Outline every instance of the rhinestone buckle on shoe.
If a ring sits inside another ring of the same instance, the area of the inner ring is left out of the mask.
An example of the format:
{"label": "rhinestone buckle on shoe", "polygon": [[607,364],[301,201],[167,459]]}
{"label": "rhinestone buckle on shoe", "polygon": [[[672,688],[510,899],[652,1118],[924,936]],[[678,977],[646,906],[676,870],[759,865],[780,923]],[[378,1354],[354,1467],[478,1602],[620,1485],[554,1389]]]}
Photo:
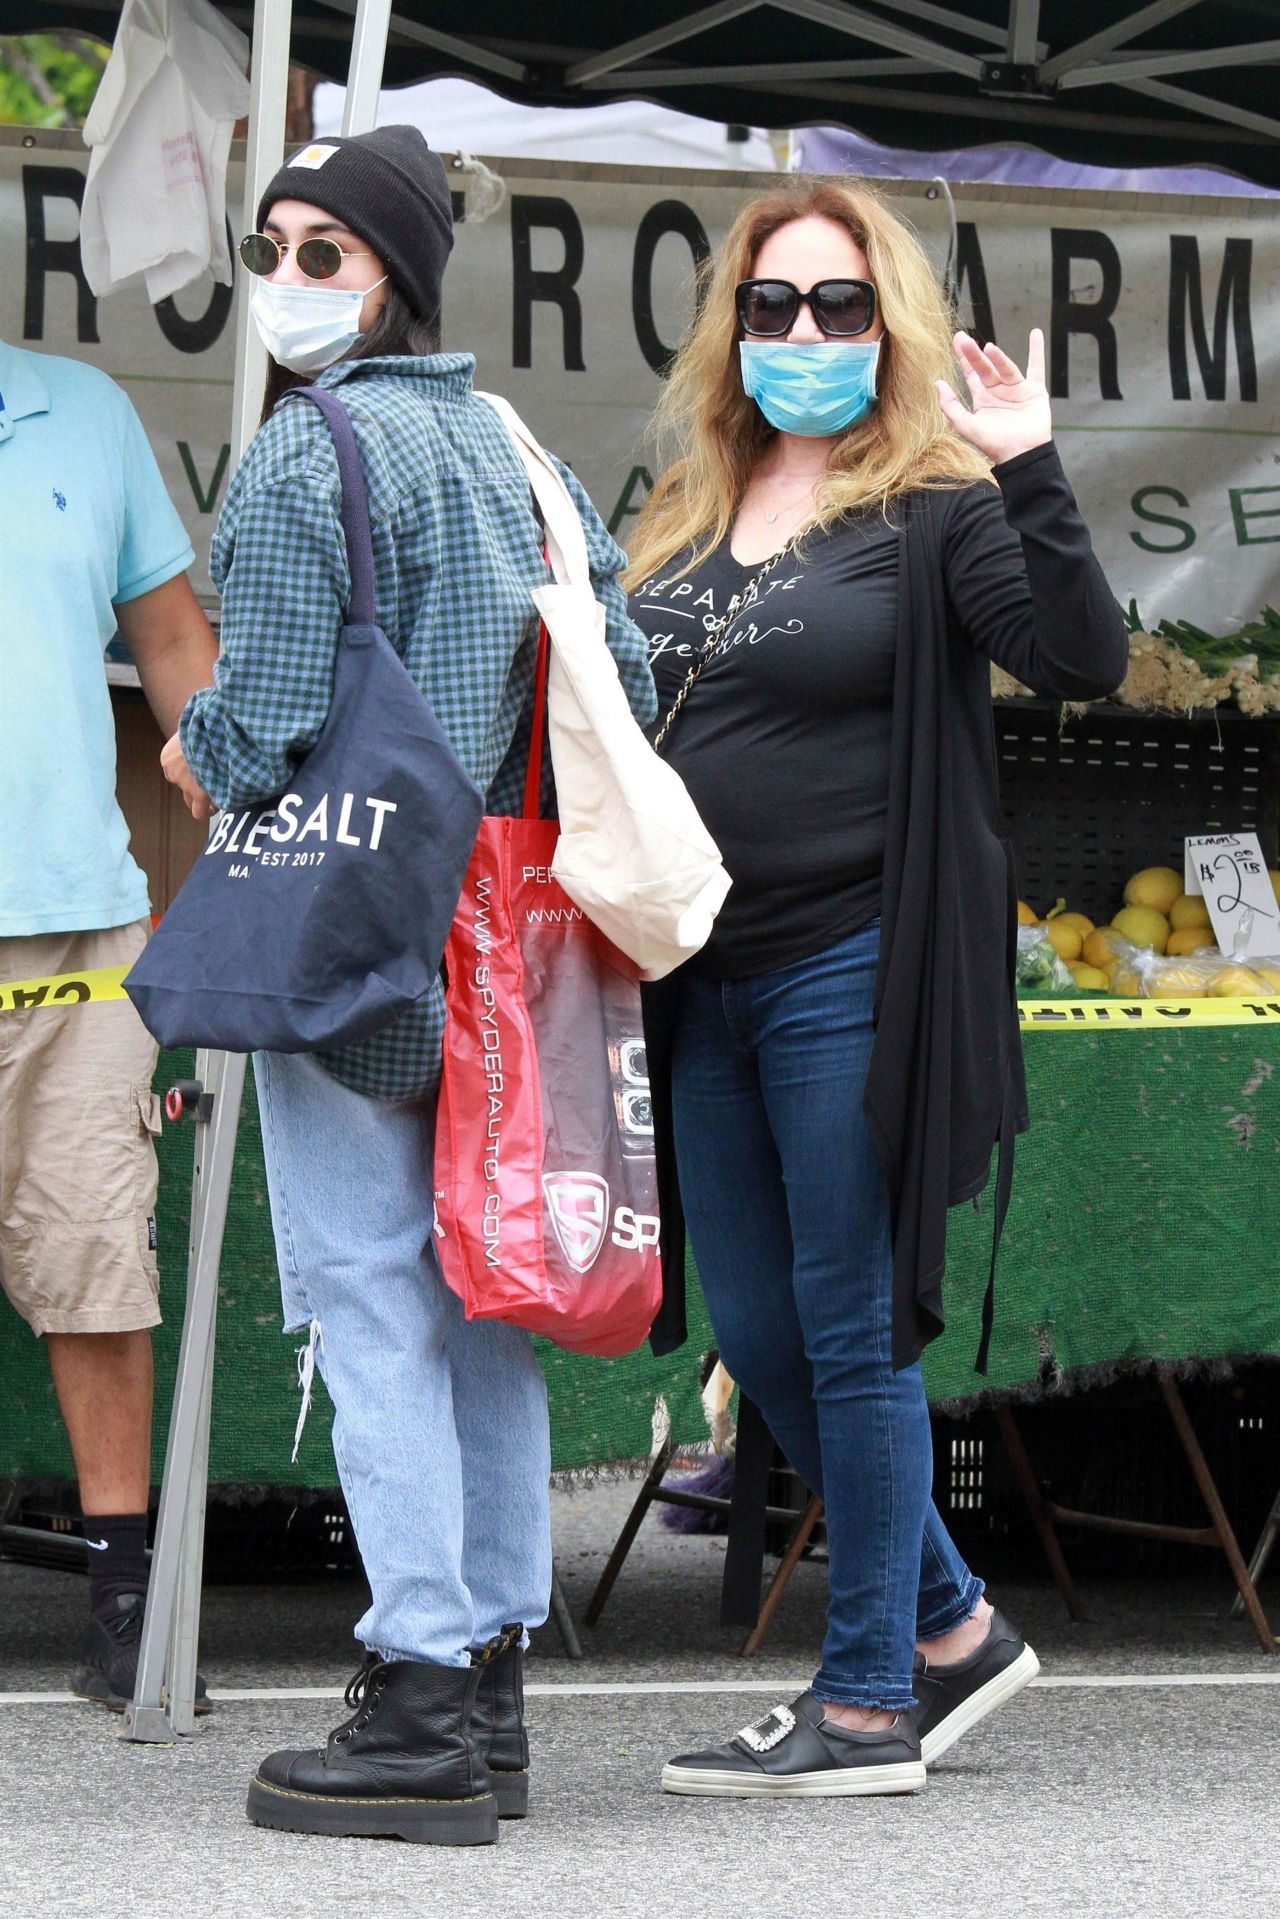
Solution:
{"label": "rhinestone buckle on shoe", "polygon": [[795,1728],[797,1723],[795,1715],[789,1707],[783,1705],[775,1708],[760,1721],[741,1729],[737,1736],[756,1753],[762,1754],[771,1750],[783,1741]]}

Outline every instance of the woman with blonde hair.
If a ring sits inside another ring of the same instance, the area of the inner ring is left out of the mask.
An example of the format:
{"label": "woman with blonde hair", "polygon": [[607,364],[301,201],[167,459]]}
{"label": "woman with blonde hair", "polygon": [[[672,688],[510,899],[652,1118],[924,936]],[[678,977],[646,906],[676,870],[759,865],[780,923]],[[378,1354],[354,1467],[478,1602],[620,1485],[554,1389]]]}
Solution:
{"label": "woman with blonde hair", "polygon": [[[1028,1124],[1011,974],[1016,892],[1011,854],[999,836],[989,660],[1046,695],[1081,701],[1113,691],[1125,672],[1126,637],[1052,441],[1042,335],[1032,332],[1026,374],[999,348],[956,333],[925,252],[902,221],[865,185],[813,178],[767,193],[744,206],[719,254],[660,407],[660,428],[677,446],[638,523],[628,578],[632,613],[647,633],[663,719],[656,734],[717,840],[734,883],[705,952],[648,993],[646,1020],[664,1196],[667,1294],[654,1336],[660,1351],[682,1340],[685,1221],[722,1356],[825,1508],[831,1568],[827,1636],[812,1688],[719,1747],[670,1761],[663,1786],[690,1794],[860,1794],[919,1790],[928,1764],[1036,1674],[1036,1655],[986,1600],[931,1504],[932,1445],[919,1355],[940,1330],[947,1208],[982,1192],[997,1145],[996,1238],[1007,1198],[1014,1134]],[[969,407],[952,390],[957,359],[969,388]]]}

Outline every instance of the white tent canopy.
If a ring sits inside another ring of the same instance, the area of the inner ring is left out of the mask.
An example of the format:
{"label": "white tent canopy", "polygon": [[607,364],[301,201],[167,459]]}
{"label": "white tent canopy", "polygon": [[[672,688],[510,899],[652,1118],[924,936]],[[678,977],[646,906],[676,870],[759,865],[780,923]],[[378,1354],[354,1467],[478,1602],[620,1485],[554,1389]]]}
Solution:
{"label": "white tent canopy", "polygon": [[[419,127],[436,151],[644,166],[738,168],[748,171],[768,170],[784,163],[785,136],[772,138],[760,129],[736,128],[642,101],[619,101],[580,110],[513,103],[468,79],[445,78],[381,92],[377,105],[376,124],[405,123]],[[324,82],[317,88],[314,102],[315,134],[321,137],[342,131],[346,89]]]}

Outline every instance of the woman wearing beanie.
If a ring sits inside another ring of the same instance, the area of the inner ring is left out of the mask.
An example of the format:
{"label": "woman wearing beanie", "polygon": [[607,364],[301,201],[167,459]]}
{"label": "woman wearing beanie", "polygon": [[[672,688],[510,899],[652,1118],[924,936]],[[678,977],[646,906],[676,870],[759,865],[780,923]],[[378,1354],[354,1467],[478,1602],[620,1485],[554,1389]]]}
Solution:
{"label": "woman wearing beanie", "polygon": [[[355,1633],[367,1651],[347,1696],[353,1713],[320,1751],[280,1750],[264,1760],[250,1787],[248,1815],[262,1825],[307,1832],[396,1834],[429,1843],[482,1844],[526,1808],[528,1752],[521,1715],[524,1630],[546,1620],[551,1584],[546,1389],[527,1334],[494,1321],[468,1321],[435,1265],[431,1165],[444,1003],[439,984],[406,1015],[361,1044],[324,1056],[258,1054],[254,1061],[286,1329],[305,1332],[335,1407],[333,1448],[373,1598]],[[164,759],[197,815],[278,795],[326,721],[348,581],[334,443],[315,407],[275,404],[291,385],[310,379],[338,394],[351,415],[369,490],[379,621],[495,813],[518,811],[530,736],[536,625],[529,593],[547,576],[525,471],[498,414],[471,392],[473,357],[440,351],[441,281],[453,238],[446,171],[415,128],[318,141],[294,156],[270,183],[239,253],[257,280],[251,310],[272,358],[263,423],[232,481],[213,543],[211,570],[224,599],[217,683],[190,702]],[[583,520],[609,643],[637,718],[651,719],[655,701],[644,648],[616,580],[623,558],[571,474],[563,470]]]}

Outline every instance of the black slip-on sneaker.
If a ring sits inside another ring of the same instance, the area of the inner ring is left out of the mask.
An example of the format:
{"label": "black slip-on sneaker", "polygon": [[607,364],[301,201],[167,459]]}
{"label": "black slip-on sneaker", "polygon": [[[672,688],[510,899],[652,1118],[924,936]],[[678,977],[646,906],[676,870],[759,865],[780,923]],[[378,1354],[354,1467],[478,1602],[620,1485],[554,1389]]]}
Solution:
{"label": "black slip-on sneaker", "polygon": [[[85,1629],[79,1649],[81,1663],[70,1688],[76,1695],[122,1714],[134,1697],[145,1612],[145,1593],[118,1595],[106,1616],[92,1615]],[[212,1711],[204,1678],[196,1675],[194,1710],[198,1716]]]}
{"label": "black slip-on sneaker", "polygon": [[917,1652],[913,1681],[918,1703],[912,1714],[920,1740],[923,1761],[928,1765],[935,1762],[980,1721],[1027,1686],[1040,1670],[1039,1660],[1013,1625],[997,1610],[993,1611],[985,1641],[968,1659],[944,1666],[930,1666],[925,1656]]}
{"label": "black slip-on sneaker", "polygon": [[719,1747],[671,1759],[663,1769],[661,1784],[666,1792],[700,1796],[784,1797],[789,1796],[863,1796],[920,1791],[927,1783],[915,1726],[907,1713],[900,1714],[890,1729],[862,1734],[827,1721],[822,1704],[808,1691],[787,1706],[779,1706]]}

